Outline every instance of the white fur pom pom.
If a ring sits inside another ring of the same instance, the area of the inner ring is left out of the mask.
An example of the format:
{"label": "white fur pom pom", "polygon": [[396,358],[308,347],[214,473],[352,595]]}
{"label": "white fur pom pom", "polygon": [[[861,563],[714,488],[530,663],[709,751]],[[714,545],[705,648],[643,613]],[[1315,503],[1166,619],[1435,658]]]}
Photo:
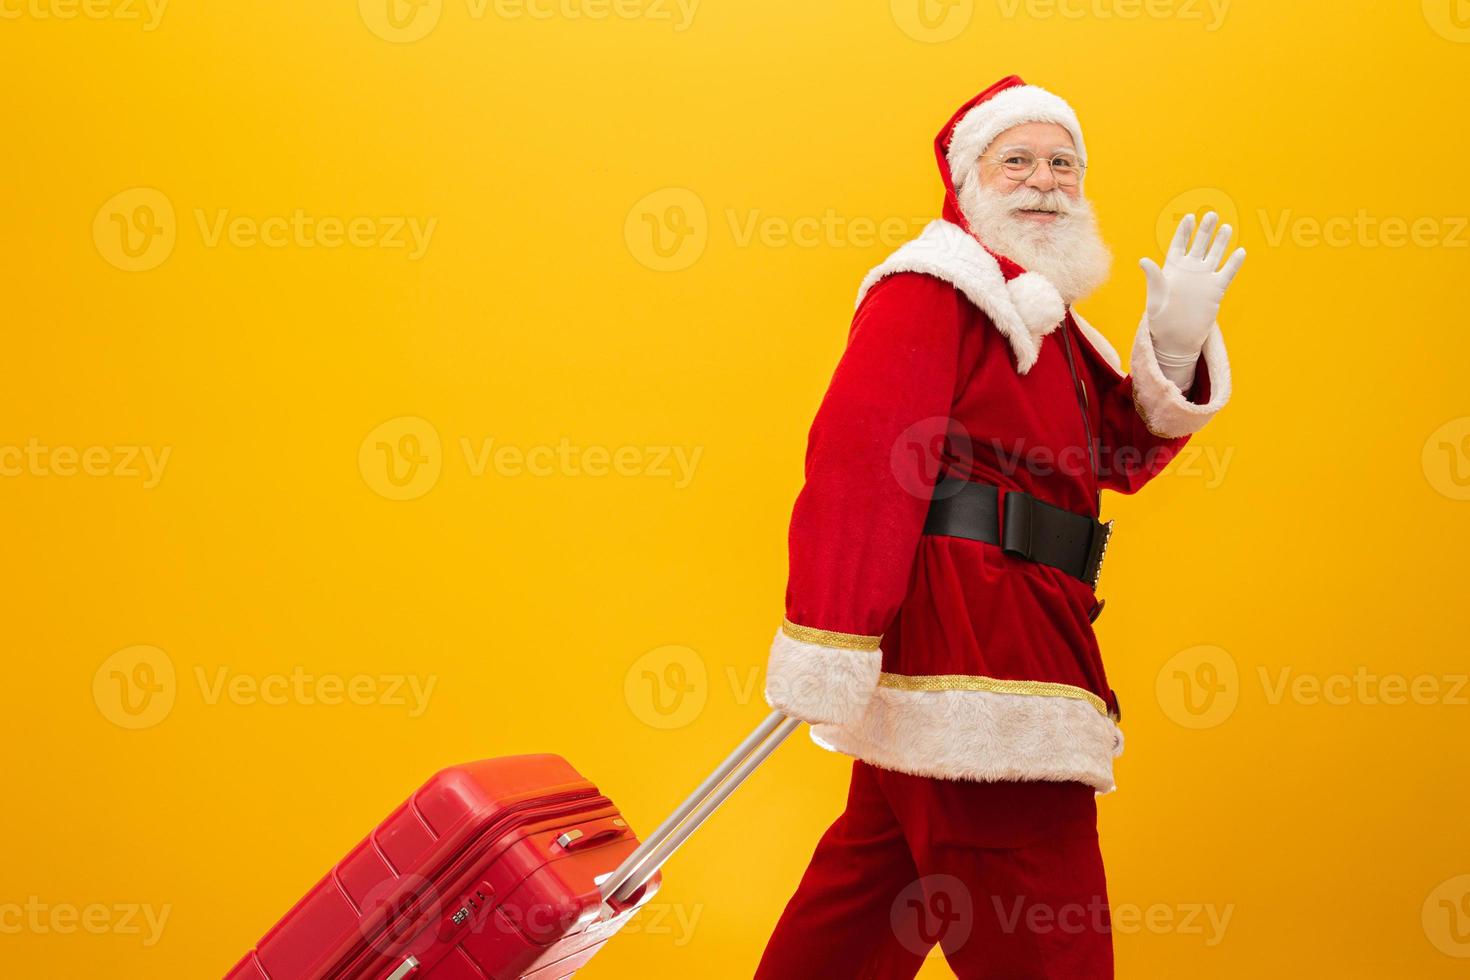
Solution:
{"label": "white fur pom pom", "polygon": [[1059,292],[1049,281],[1039,274],[1028,272],[1008,281],[1007,288],[1014,306],[1028,332],[1039,337],[1049,333],[1059,325],[1066,313],[1066,307]]}

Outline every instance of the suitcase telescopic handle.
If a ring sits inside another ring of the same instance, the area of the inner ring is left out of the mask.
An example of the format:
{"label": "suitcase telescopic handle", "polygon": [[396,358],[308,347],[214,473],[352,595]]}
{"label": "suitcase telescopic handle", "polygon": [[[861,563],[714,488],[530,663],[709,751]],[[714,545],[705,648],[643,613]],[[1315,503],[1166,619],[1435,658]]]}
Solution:
{"label": "suitcase telescopic handle", "polygon": [[624,903],[646,883],[678,848],[801,723],[800,719],[789,717],[779,710],[773,710],[678,807],[640,845],[629,857],[600,884],[599,892],[604,902]]}

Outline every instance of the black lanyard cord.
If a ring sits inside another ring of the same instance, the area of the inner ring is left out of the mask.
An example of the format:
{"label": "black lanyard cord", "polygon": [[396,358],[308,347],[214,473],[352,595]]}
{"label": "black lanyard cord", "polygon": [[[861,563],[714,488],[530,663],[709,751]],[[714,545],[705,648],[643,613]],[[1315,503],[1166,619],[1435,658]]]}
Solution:
{"label": "black lanyard cord", "polygon": [[1063,336],[1062,341],[1070,375],[1074,383],[1074,388],[1084,424],[1084,430],[1087,441],[1088,456],[1094,483],[1094,495],[1096,511],[1101,514],[1100,481],[1096,453],[1090,420],[1089,402],[1086,387],[1078,373],[1072,346],[1071,332],[1068,328],[1069,316],[1062,321],[1061,328]]}

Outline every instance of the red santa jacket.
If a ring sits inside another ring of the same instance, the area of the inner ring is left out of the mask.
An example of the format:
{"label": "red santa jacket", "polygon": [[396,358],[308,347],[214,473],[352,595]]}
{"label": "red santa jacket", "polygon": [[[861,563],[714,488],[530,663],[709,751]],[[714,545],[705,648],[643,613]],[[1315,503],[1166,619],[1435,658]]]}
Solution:
{"label": "red santa jacket", "polygon": [[[1155,475],[1230,397],[1229,367],[1219,330],[1211,331],[1191,392],[1182,392],[1159,371],[1145,319],[1137,331],[1129,376],[1106,340],[1064,304],[1051,283],[982,247],[959,208],[945,153],[952,129],[976,100],[970,100],[939,133],[934,144],[946,193],[942,217],[870,272],[862,283],[847,345],[809,432],[804,484],[791,513],[786,614],[769,654],[766,702],[810,723],[814,742],[881,767],[943,778],[1082,781],[1105,793],[1114,786],[1112,760],[1123,748],[1115,699],[1090,621],[1096,598],[1088,584],[1056,568],[1008,556],[995,544],[921,533],[936,480],[949,475],[1024,491],[1056,506],[1096,516],[1099,489],[1133,493]],[[1099,475],[1093,476],[1084,419],[1062,344],[1069,342],[1084,386]]]}

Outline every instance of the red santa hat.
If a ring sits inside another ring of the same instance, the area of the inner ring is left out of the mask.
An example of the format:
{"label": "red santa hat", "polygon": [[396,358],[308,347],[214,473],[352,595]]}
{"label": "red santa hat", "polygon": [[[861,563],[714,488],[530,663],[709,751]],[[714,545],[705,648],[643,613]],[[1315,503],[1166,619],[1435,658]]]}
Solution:
{"label": "red santa hat", "polygon": [[1064,127],[1072,137],[1077,153],[1085,165],[1086,153],[1079,121],[1071,106],[1058,96],[1037,86],[1025,84],[1019,76],[1008,76],[973,100],[960,119],[953,124],[946,154],[953,186],[959,188],[975,169],[979,158],[999,134],[1012,127],[1031,122],[1053,123]]}

